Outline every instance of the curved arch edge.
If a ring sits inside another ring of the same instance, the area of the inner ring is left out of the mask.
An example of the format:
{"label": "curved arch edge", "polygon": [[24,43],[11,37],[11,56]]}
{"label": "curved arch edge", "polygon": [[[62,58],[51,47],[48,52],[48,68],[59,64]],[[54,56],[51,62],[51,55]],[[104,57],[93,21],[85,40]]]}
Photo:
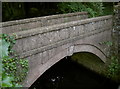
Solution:
{"label": "curved arch edge", "polygon": [[98,48],[97,47],[90,44],[77,44],[79,45],[75,45],[74,48],[74,53],[79,52],[89,52],[94,54],[100,58],[105,64],[106,61],[106,55],[103,53],[105,52],[103,52]]}
{"label": "curved arch edge", "polygon": [[[68,55],[68,49],[65,49],[63,50],[59,53],[56,55],[55,55],[51,58],[43,65],[41,65],[43,66],[39,65],[32,71],[29,71],[31,72],[27,74],[29,74],[26,79],[26,82],[25,80],[23,86],[26,87],[30,87],[37,79],[38,78],[46,71],[55,64]],[[34,75],[32,78],[31,75]]]}

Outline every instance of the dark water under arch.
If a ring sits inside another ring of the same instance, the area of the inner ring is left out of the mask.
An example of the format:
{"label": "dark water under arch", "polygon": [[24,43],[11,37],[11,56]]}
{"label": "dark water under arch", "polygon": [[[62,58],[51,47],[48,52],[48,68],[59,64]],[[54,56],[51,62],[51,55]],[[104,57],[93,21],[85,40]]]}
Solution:
{"label": "dark water under arch", "polygon": [[48,70],[40,77],[39,77],[29,89],[116,89],[118,88],[118,84],[115,82],[114,82],[111,80],[99,75],[92,71],[75,62],[71,60],[70,61],[71,57],[66,57],[64,58],[53,66]]}

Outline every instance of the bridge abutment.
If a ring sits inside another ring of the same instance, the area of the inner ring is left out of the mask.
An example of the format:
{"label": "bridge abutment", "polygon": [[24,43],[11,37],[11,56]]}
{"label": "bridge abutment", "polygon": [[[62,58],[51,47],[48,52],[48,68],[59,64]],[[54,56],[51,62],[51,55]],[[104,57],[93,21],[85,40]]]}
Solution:
{"label": "bridge abutment", "polygon": [[[115,50],[115,54],[117,54],[120,59],[120,3],[117,4],[119,5],[115,5],[114,8],[114,31],[113,35],[114,39],[114,44],[115,48],[114,46]],[[120,61],[120,60],[119,59],[119,61]]]}

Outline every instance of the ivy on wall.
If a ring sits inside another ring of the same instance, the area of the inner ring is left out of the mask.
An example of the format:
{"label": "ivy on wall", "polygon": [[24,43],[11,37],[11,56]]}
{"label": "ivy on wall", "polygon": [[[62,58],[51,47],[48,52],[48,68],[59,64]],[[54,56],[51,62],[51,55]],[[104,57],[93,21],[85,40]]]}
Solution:
{"label": "ivy on wall", "polygon": [[14,56],[15,54],[15,53],[12,49],[12,48],[15,43],[15,39],[14,39],[15,37],[14,36],[10,36],[6,34],[0,34],[0,51],[1,49],[0,54],[0,67],[1,65],[0,69],[1,67],[0,74],[0,87],[21,87],[23,86],[19,84],[25,79],[25,78],[27,74],[28,70],[28,60],[26,59],[20,59],[17,57],[11,57],[11,55]]}

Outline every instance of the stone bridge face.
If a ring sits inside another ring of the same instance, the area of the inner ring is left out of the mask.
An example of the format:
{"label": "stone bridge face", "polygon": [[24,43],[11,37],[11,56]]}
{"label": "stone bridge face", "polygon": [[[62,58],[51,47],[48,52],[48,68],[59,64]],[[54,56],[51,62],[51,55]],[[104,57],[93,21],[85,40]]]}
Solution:
{"label": "stone bridge face", "polygon": [[[104,62],[106,62],[106,57],[108,57],[109,53],[109,46],[105,44],[100,44],[109,41],[111,41],[112,19],[112,15],[93,18],[86,18],[88,17],[86,12],[81,12],[79,13],[74,13],[59,15],[54,15],[52,16],[35,18],[22,20],[7,22],[3,23],[3,30],[2,28],[3,33],[7,33],[11,35],[14,35],[11,33],[15,32],[17,41],[13,48],[19,55],[22,58],[27,58],[29,61],[29,71],[28,75],[23,84],[25,87],[29,87],[34,83],[36,79],[42,75],[43,73],[60,60],[65,57],[77,52],[88,52],[92,53],[96,55]],[[11,31],[8,30],[11,29]]]}

